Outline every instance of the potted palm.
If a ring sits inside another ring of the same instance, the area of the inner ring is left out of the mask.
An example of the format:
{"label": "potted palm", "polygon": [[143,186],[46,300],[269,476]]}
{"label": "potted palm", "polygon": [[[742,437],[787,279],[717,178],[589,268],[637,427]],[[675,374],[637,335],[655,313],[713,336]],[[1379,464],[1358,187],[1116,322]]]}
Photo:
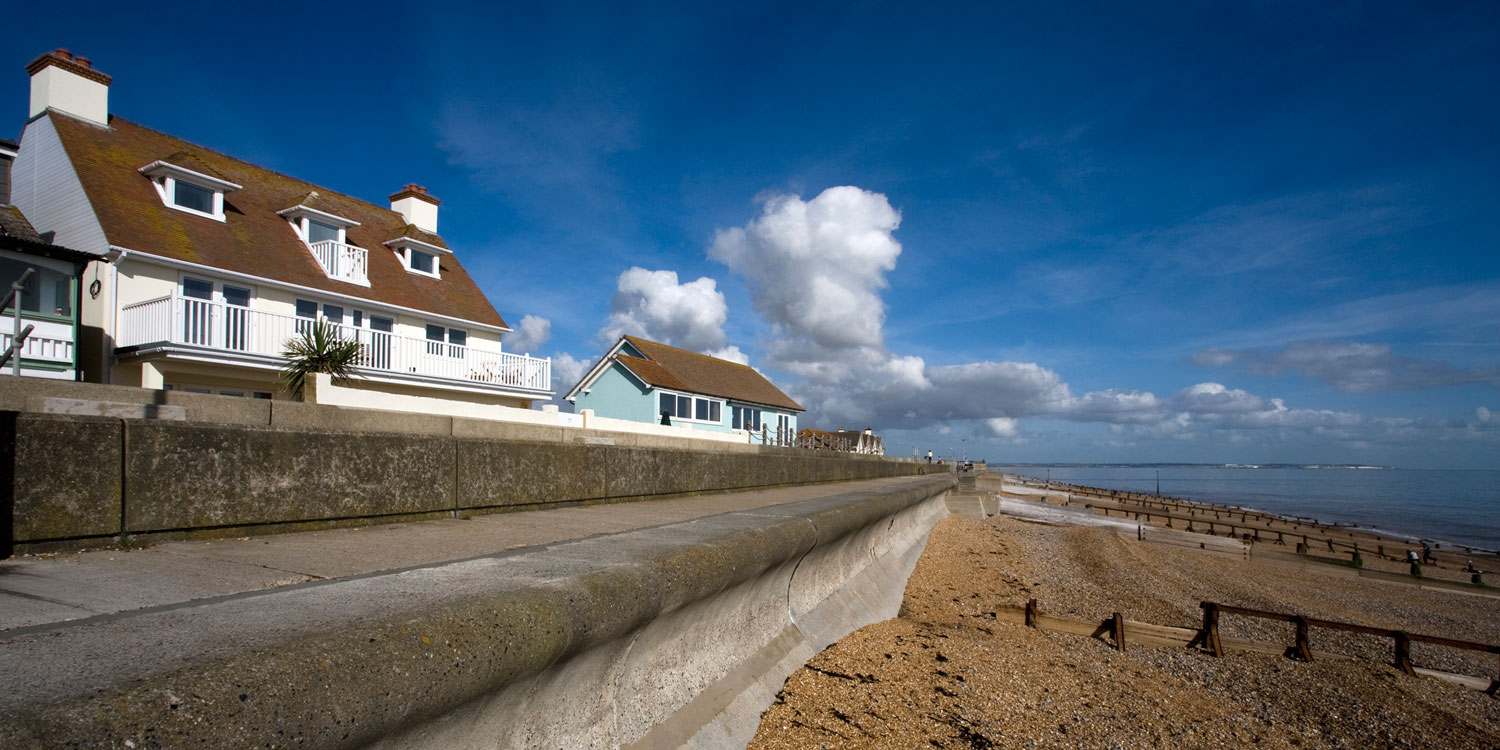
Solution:
{"label": "potted palm", "polygon": [[281,371],[282,386],[298,400],[302,400],[308,379],[319,373],[328,374],[334,384],[347,384],[355,377],[354,366],[358,363],[362,347],[360,342],[340,337],[338,327],[329,321],[320,319],[305,326],[299,336],[286,340],[282,354],[288,361]]}

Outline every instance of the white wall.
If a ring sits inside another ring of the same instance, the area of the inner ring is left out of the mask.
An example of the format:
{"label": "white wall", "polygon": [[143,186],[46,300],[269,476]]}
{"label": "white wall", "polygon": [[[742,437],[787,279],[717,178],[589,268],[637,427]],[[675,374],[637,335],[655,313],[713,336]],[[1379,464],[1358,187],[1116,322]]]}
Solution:
{"label": "white wall", "polygon": [[18,155],[12,166],[12,203],[19,207],[38,232],[55,232],[52,243],[66,247],[103,254],[108,250],[108,242],[56,131],[52,118],[65,115],[50,113],[27,125],[22,137]]}
{"label": "white wall", "polygon": [[[715,432],[695,430],[685,426],[669,426],[598,417],[587,410],[579,414],[534,410],[421,396],[388,393],[333,385],[328,375],[318,374],[305,399],[319,404],[521,423],[642,434],[720,442],[748,443],[748,435],[743,431]],[[453,399],[462,398],[462,394],[454,394]]]}

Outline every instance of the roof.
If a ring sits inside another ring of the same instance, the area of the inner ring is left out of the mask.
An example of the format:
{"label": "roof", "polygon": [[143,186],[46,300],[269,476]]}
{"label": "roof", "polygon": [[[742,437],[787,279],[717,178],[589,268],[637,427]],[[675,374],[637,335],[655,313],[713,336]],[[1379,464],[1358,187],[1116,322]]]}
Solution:
{"label": "roof", "polygon": [[[410,237],[445,247],[439,237],[410,228],[400,213],[214,151],[114,116],[106,128],[53,110],[49,113],[110,245],[349,296],[499,327],[509,327],[461,265],[450,253],[440,256],[440,279],[408,272],[399,257],[381,244],[395,237]],[[302,204],[359,223],[347,229],[347,242],[368,250],[368,288],[330,279],[279,212]],[[243,186],[225,195],[225,222],[219,222],[165,207],[150,179],[138,171],[159,159]]]}
{"label": "roof", "polygon": [[645,359],[617,354],[614,358],[649,385],[803,412],[803,407],[785,394],[761,374],[749,366],[631,336],[622,338],[643,355]]}
{"label": "roof", "polygon": [[42,243],[42,239],[18,208],[12,205],[6,205],[0,204],[0,237],[11,239],[18,239],[33,243]]}
{"label": "roof", "polygon": [[54,245],[39,235],[24,214],[14,205],[0,204],[0,249],[33,254],[56,258],[80,264],[104,257],[97,254]]}

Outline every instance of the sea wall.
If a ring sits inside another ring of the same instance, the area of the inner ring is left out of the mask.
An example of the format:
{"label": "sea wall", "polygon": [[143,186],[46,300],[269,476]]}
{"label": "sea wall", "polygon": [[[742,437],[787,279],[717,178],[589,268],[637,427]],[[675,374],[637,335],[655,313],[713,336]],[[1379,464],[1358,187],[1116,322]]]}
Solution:
{"label": "sea wall", "polygon": [[944,474],[887,486],[396,573],[304,585],[33,630],[4,638],[9,681],[18,687],[0,694],[0,745],[12,748],[71,746],[296,746],[316,748],[744,747],[786,676],[820,650],[858,627],[896,615],[907,578],[955,480]]}
{"label": "sea wall", "polygon": [[620,441],[537,426],[410,414],[393,421],[387,413],[322,407],[284,410],[284,402],[275,402],[280,426],[0,411],[0,504],[6,540],[16,552],[93,545],[119,540],[264,533],[564,505],[637,500],[644,498],[928,473],[933,467],[913,462],[854,455],[713,443],[713,450],[685,449],[706,444],[643,435]]}

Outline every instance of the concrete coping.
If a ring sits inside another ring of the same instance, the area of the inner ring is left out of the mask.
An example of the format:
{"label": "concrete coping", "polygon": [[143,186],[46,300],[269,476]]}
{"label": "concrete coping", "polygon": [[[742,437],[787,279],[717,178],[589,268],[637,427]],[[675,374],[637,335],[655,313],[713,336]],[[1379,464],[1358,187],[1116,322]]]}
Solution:
{"label": "concrete coping", "polygon": [[54,746],[70,743],[235,746],[301,744],[312,747],[360,747],[406,727],[432,720],[600,644],[619,639],[657,619],[800,559],[812,551],[930,500],[955,485],[950,475],[916,477],[895,487],[864,490],[397,572],[303,585],[15,631],[0,637],[0,745],[7,747]]}

